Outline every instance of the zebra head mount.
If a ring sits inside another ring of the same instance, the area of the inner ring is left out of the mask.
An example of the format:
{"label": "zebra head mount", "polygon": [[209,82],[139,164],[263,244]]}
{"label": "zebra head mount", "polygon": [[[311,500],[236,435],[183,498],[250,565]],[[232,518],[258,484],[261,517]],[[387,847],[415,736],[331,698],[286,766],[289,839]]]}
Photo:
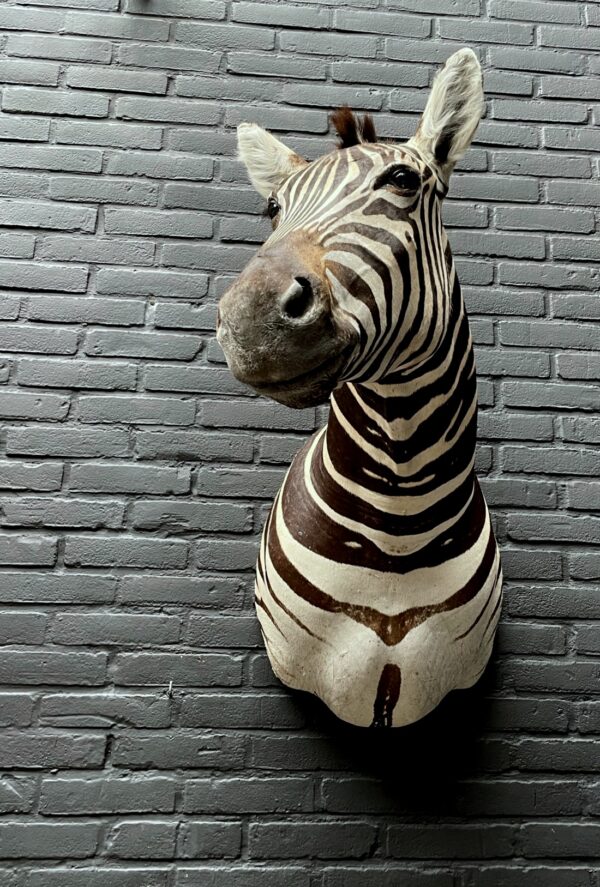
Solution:
{"label": "zebra head mount", "polygon": [[[291,407],[306,407],[326,401],[333,389],[344,381],[374,382],[427,357],[442,337],[449,300],[449,275],[446,266],[447,241],[441,223],[441,205],[452,169],[468,147],[481,115],[483,104],[480,66],[472,50],[463,49],[452,56],[435,79],[427,105],[414,136],[405,144],[378,143],[370,117],[358,122],[349,109],[342,109],[332,116],[340,137],[340,149],[309,163],[256,124],[241,124],[238,130],[239,152],[255,188],[267,199],[267,210],[275,230],[221,300],[218,317],[218,336],[233,375],[262,393]],[[426,311],[430,324],[413,322],[419,309]],[[415,297],[425,289],[429,292],[424,305]]]}
{"label": "zebra head mount", "polygon": [[477,411],[475,366],[467,316],[441,216],[441,206],[454,165],[468,147],[482,112],[481,72],[475,55],[465,48],[452,56],[438,75],[416,133],[406,144],[377,142],[371,119],[357,120],[347,108],[334,116],[342,148],[309,164],[260,127],[243,123],[239,129],[240,153],[256,188],[266,199],[275,230],[221,300],[217,333],[234,376],[275,400],[297,408],[332,400],[328,423],[295,456],[265,524],[256,573],[257,612],[271,665],[284,684],[316,694],[342,719],[360,726],[401,726],[425,716],[450,690],[473,686],[489,661],[501,603],[501,560],[474,467]]}

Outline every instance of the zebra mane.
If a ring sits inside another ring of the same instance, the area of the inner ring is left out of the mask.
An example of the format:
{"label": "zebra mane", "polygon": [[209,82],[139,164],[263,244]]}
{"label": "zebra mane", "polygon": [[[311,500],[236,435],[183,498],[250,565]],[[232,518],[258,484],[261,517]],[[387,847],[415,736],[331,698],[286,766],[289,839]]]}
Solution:
{"label": "zebra mane", "polygon": [[372,117],[366,113],[361,119],[353,113],[351,109],[346,105],[341,107],[331,114],[330,118],[338,135],[338,148],[342,149],[366,142],[377,143],[377,138],[374,123]]}

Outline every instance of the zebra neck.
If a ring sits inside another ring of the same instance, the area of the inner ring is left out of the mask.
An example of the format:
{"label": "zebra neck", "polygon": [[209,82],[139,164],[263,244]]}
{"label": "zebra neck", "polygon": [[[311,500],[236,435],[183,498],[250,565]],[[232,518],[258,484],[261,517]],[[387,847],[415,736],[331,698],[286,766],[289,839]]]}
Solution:
{"label": "zebra neck", "polygon": [[[340,488],[350,490],[361,499],[370,501],[379,508],[396,512],[405,506],[412,512],[420,500],[429,511],[434,503],[446,505],[437,515],[460,512],[473,494],[477,402],[474,359],[467,318],[463,311],[458,314],[455,326],[444,338],[444,343],[428,361],[404,376],[399,372],[382,383],[346,383],[332,394],[330,415],[321,452],[325,470]],[[436,517],[431,513],[427,519],[435,523]]]}

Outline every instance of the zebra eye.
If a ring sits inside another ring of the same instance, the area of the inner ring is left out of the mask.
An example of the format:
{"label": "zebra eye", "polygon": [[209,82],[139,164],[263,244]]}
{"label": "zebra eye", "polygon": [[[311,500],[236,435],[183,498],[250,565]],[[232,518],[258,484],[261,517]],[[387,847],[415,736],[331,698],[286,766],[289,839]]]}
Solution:
{"label": "zebra eye", "polygon": [[414,170],[409,167],[403,166],[399,166],[389,170],[386,175],[386,184],[390,184],[401,191],[410,192],[414,192],[419,188],[421,181],[419,174]]}
{"label": "zebra eye", "polygon": [[277,201],[273,197],[269,197],[267,205],[267,209],[266,211],[269,218],[273,219],[279,213],[280,207]]}

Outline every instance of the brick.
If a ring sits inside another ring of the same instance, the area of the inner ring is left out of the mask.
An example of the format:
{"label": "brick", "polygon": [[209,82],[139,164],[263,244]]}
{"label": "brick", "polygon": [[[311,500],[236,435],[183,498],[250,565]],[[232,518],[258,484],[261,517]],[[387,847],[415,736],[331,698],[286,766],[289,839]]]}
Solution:
{"label": "brick", "polygon": [[2,110],[11,112],[35,113],[66,116],[99,118],[108,116],[109,100],[104,96],[90,96],[85,93],[69,92],[60,92],[54,89],[49,90],[14,87],[9,87],[5,90],[2,102]]}
{"label": "brick", "polygon": [[0,462],[0,490],[23,490],[48,491],[59,490],[62,484],[63,468],[61,464],[50,462],[29,463],[16,460],[5,460]]}
{"label": "brick", "polygon": [[280,694],[235,693],[219,694],[187,695],[183,702],[181,714],[181,721],[184,726],[205,727],[212,726],[220,728],[239,728],[243,725],[250,728],[287,729],[304,726],[304,716],[289,698]]}
{"label": "brick", "polygon": [[440,19],[440,35],[444,38],[472,42],[477,42],[505,44],[512,46],[530,45],[533,41],[533,27],[529,24],[519,24],[512,22],[482,22],[463,20],[456,18]]}
{"label": "brick", "polygon": [[106,674],[106,655],[99,653],[82,652],[72,653],[26,651],[28,652],[13,651],[0,654],[0,672],[3,683],[26,684],[52,683],[62,685],[84,685],[95,686],[104,684]]}
{"label": "brick", "polygon": [[24,117],[20,118],[9,115],[4,115],[0,117],[0,140],[11,140],[28,142],[33,141],[45,141],[49,138],[50,122],[45,120]]}
{"label": "brick", "polygon": [[566,379],[580,379],[596,380],[600,379],[600,354],[573,354],[566,353],[557,355],[557,372],[560,377]]}
{"label": "brick", "polygon": [[569,23],[579,23],[579,10],[570,3],[558,2],[539,2],[539,0],[491,0],[490,15],[495,18],[546,22]]}
{"label": "brick", "polygon": [[510,230],[538,230],[574,233],[588,233],[594,230],[593,214],[589,211],[580,210],[575,213],[573,210],[552,208],[544,206],[537,207],[501,207],[495,210],[497,227]]}
{"label": "brick", "polygon": [[[153,604],[170,603],[175,606],[182,605],[187,607],[239,609],[242,605],[244,590],[239,581],[230,577],[197,578],[192,576],[185,577],[165,576],[156,577],[144,576],[123,576],[119,594],[120,599],[125,603],[135,603]],[[183,654],[178,654],[179,658],[183,660]]]}
{"label": "brick", "polygon": [[114,600],[116,591],[116,580],[110,577],[88,576],[74,572],[67,574],[54,574],[29,572],[24,573],[1,571],[0,602],[4,603],[67,604],[84,605],[90,603],[109,603]]}
{"label": "brick", "polygon": [[15,287],[19,289],[76,292],[84,292],[87,286],[88,274],[88,268],[84,266],[73,266],[54,264],[0,261],[0,287]]}
{"label": "brick", "polygon": [[5,859],[18,859],[25,855],[30,858],[62,858],[67,855],[75,859],[90,857],[96,852],[99,839],[99,825],[92,823],[78,823],[58,824],[7,822],[0,824],[0,839]]}
{"label": "brick", "polygon": [[15,535],[3,532],[0,536],[0,564],[4,565],[25,566],[51,566],[55,564],[57,553],[57,540],[53,537],[38,535]]}
{"label": "brick", "polygon": [[49,869],[32,869],[28,877],[28,887],[167,887],[168,872],[159,869],[139,867],[115,869],[108,865],[101,868],[94,867],[93,869],[82,867],[66,869],[61,868]]}
{"label": "brick", "polygon": [[212,887],[279,887],[283,882],[288,887],[309,887],[309,873],[304,869],[288,866],[282,867],[272,866],[271,867],[242,865],[235,866],[230,863],[226,866],[219,867],[215,866],[181,868],[177,874],[176,887],[193,887],[199,883],[199,879]]}
{"label": "brick", "polygon": [[47,621],[45,614],[32,612],[24,613],[19,613],[7,611],[0,611],[0,644],[42,644],[46,633]]}
{"label": "brick", "polygon": [[389,35],[395,36],[400,35],[417,38],[421,38],[430,36],[431,24],[429,20],[405,15],[355,11],[351,10],[337,9],[334,15],[334,26],[337,30]]}
{"label": "brick", "polygon": [[587,108],[579,104],[562,102],[526,101],[514,100],[510,101],[494,100],[493,105],[493,117],[497,119],[514,120],[531,120],[538,121],[586,123],[588,115]]}
{"label": "brick", "polygon": [[186,813],[238,814],[257,813],[293,813],[312,812],[314,787],[309,780],[291,777],[281,778],[234,778],[191,779],[186,782],[184,800],[184,809]]}
{"label": "brick", "polygon": [[[526,655],[563,655],[566,651],[566,630],[560,626],[532,625],[525,623],[512,623],[507,625],[501,625],[498,633],[497,648],[499,653],[503,654]],[[535,541],[532,537],[531,541]]]}
{"label": "brick", "polygon": [[546,127],[543,133],[543,142],[545,147],[556,149],[570,150],[597,151],[599,142],[598,135],[593,129],[579,127],[575,128]]}
{"label": "brick", "polygon": [[7,54],[28,57],[89,62],[110,62],[112,45],[105,41],[88,40],[59,36],[31,36],[9,36],[7,43]]}
{"label": "brick", "polygon": [[96,210],[89,208],[79,208],[39,202],[33,204],[27,201],[11,200],[0,201],[0,226],[15,225],[23,227],[38,227],[71,231],[93,232],[96,224]]}
{"label": "brick", "polygon": [[490,53],[490,59],[493,66],[521,71],[529,71],[580,75],[585,73],[585,57],[579,53],[565,52],[558,52],[546,49],[538,49],[533,56],[530,51],[525,48],[491,48]]}
{"label": "brick", "polygon": [[168,777],[146,775],[142,778],[113,776],[83,779],[76,777],[45,778],[42,783],[40,799],[40,808],[44,815],[51,816],[93,814],[91,815],[137,813],[168,813],[174,811],[176,783]]}
{"label": "brick", "polygon": [[[7,450],[9,454],[61,457],[81,457],[96,458],[104,456],[126,456],[128,452],[128,435],[125,430],[115,429],[106,430],[69,427],[39,426],[25,428],[9,427],[7,431]],[[60,488],[62,476],[62,466],[55,463],[0,463],[0,487],[3,483],[8,488],[44,490]],[[10,480],[13,470],[18,473]]]}
{"label": "brick", "polygon": [[163,568],[179,569],[185,566],[187,559],[187,543],[179,541],[148,539],[136,536],[102,537],[98,535],[93,537],[85,536],[71,536],[66,538],[65,562],[68,566],[101,567],[141,567],[150,569]]}
{"label": "brick", "polygon": [[[134,505],[131,515],[132,526],[138,529],[149,530],[161,529],[170,533],[194,531],[240,533],[249,531],[252,527],[252,513],[247,506],[226,502],[175,502],[169,500],[138,501]],[[153,467],[152,472],[161,470]]]}
{"label": "brick", "polygon": [[164,0],[160,3],[149,4],[146,0],[126,0],[125,10],[129,13],[175,17],[186,17],[191,15],[195,17],[210,20],[219,20],[225,18],[225,4],[219,0]]}
{"label": "brick", "polygon": [[161,73],[129,71],[121,69],[114,69],[71,65],[67,69],[65,81],[68,86],[90,90],[105,90],[113,92],[126,92],[156,94],[162,95],[166,93],[167,85],[167,78],[165,74]]}
{"label": "brick", "polygon": [[470,887],[476,884],[482,887],[521,887],[526,884],[530,887],[543,887],[548,884],[550,879],[559,887],[578,887],[578,885],[589,883],[590,871],[581,867],[573,868],[528,864],[526,865],[513,865],[504,867],[492,865],[483,867],[479,866],[472,872],[467,873],[466,877],[476,879],[467,881]]}
{"label": "brick", "polygon": [[[104,693],[46,695],[42,698],[40,708],[40,725],[77,728],[81,727],[101,729],[118,724],[132,727],[153,728],[164,728],[169,726],[171,717],[169,698],[146,694],[119,694],[110,692]],[[159,799],[156,806],[150,806],[149,812],[164,809],[160,804],[169,803]],[[94,804],[89,799],[90,813],[94,813]],[[142,812],[138,809],[123,812]],[[79,807],[81,813],[81,801],[80,797]],[[161,785],[156,786],[160,791]]]}
{"label": "brick", "polygon": [[179,329],[208,330],[214,332],[216,321],[216,307],[213,303],[207,304],[177,303],[161,302],[155,305],[154,316],[154,324],[155,328]]}
{"label": "brick", "polygon": [[194,401],[181,398],[153,397],[145,396],[132,399],[124,396],[90,395],[79,397],[79,414],[81,422],[90,423],[123,423],[165,425],[193,425],[196,407]]}
{"label": "brick", "polygon": [[30,812],[34,802],[34,796],[36,787],[34,781],[23,777],[6,774],[0,778],[0,810],[3,814],[10,813],[26,813]]}
{"label": "brick", "polygon": [[452,887],[452,873],[438,870],[419,871],[400,868],[394,863],[393,872],[387,864],[383,867],[375,866],[370,862],[363,868],[362,866],[344,867],[339,865],[332,869],[324,868],[325,887],[359,887],[365,883],[364,878],[368,876],[373,887],[395,887],[398,877],[402,878],[402,887]]}
{"label": "brick", "polygon": [[308,45],[303,32],[283,31],[280,36],[280,44],[283,51],[298,52],[305,52],[311,54],[340,57],[356,56],[360,58],[373,58],[376,52],[376,39],[372,37],[358,37],[344,34],[322,33],[312,34]]}
{"label": "brick", "polygon": [[124,152],[113,152],[107,161],[107,173],[115,175],[140,176],[162,179],[183,179],[193,181],[203,181],[212,179],[213,169],[213,161],[210,159],[168,152],[163,150],[159,153],[138,152],[134,151]]}
{"label": "brick", "polygon": [[200,495],[206,496],[271,499],[277,492],[285,475],[280,470],[263,468],[259,471],[246,468],[214,468],[210,466],[199,469],[197,480],[197,490]]}
{"label": "brick", "polygon": [[547,97],[564,98],[569,98],[581,100],[590,99],[597,99],[600,94],[600,88],[598,84],[597,78],[579,77],[574,81],[572,77],[562,76],[555,76],[549,75],[540,77],[540,94]]}
{"label": "brick", "polygon": [[199,431],[181,431],[169,430],[168,434],[163,431],[138,431],[135,436],[135,450],[138,457],[153,459],[172,459],[192,461],[202,460],[208,462],[248,462],[252,461],[253,447],[252,441],[248,436],[234,433],[229,435]]}
{"label": "brick", "polygon": [[450,855],[453,859],[470,858],[483,858],[509,856],[513,855],[515,834],[512,826],[487,824],[483,827],[479,826],[459,825],[446,827],[442,833],[437,826],[389,826],[388,831],[388,851],[392,856],[400,858],[444,858]]}
{"label": "brick", "polygon": [[[0,765],[4,768],[33,769],[54,768],[85,769],[99,766],[103,760],[106,742],[105,737],[98,733],[74,734],[70,732],[54,730],[28,730],[24,736],[23,731],[6,730],[2,732],[2,742],[0,750]],[[73,654],[81,661],[82,654]],[[17,656],[21,654],[11,654]]]}
{"label": "brick", "polygon": [[110,234],[147,235],[157,236],[205,238],[212,237],[213,225],[211,218],[196,213],[180,212],[120,210],[106,210],[105,219],[105,231]]}
{"label": "brick", "polygon": [[112,829],[107,839],[108,849],[108,855],[125,859],[172,859],[175,855],[175,848],[177,836],[177,823],[165,821],[139,821],[132,820],[125,822],[117,823]]}
{"label": "brick", "polygon": [[250,824],[248,837],[250,854],[254,858],[291,858],[314,857],[323,859],[342,858],[360,859],[368,856],[376,840],[375,826],[369,823],[357,821],[345,822],[320,822],[279,823],[262,822]]}
{"label": "brick", "polygon": [[[11,692],[0,694],[0,727],[6,727],[17,726],[22,727],[29,726],[31,723],[34,703],[35,699],[32,695]],[[5,793],[10,793],[10,777],[8,783],[3,789],[0,789],[0,797],[3,797],[3,802],[6,803]],[[5,812],[11,812],[7,810]]]}
{"label": "brick", "polygon": [[59,65],[55,63],[13,59],[2,59],[0,63],[0,77],[4,83],[18,83],[32,85],[50,85],[57,86],[59,73]]}
{"label": "brick", "polygon": [[254,648],[260,645],[262,640],[257,622],[254,616],[198,616],[193,615],[190,617],[187,640],[191,646],[208,647],[219,647]]}
{"label": "brick", "polygon": [[566,384],[527,382],[505,382],[504,387],[504,400],[507,405],[512,406],[549,408],[559,410],[571,410],[575,409],[592,410],[597,409],[599,393],[593,387],[580,386],[573,384]]}
{"label": "brick", "polygon": [[17,377],[19,384],[37,387],[80,388],[119,390],[135,389],[136,366],[119,363],[100,363],[85,361],[77,361],[71,362],[55,360],[24,360],[18,362]]}
{"label": "brick", "polygon": [[598,824],[570,824],[566,825],[562,823],[525,823],[521,829],[521,837],[523,849],[523,855],[527,857],[546,857],[551,854],[556,857],[576,857],[589,854],[589,850],[597,842]]}
{"label": "brick", "polygon": [[[563,619],[568,618],[595,618],[600,610],[596,593],[587,593],[585,589],[559,589],[555,592],[544,586],[530,586],[526,588],[519,588],[511,589],[510,596],[508,600],[508,609],[511,614],[526,617]],[[585,564],[579,564],[574,560],[572,574],[576,578],[585,578],[591,571],[585,570]]]}
{"label": "brick", "polygon": [[139,124],[127,124],[120,121],[109,122],[88,122],[84,123],[72,122],[57,123],[56,136],[56,142],[77,145],[93,145],[120,148],[135,148],[147,150],[157,149],[161,147],[162,135],[160,128]]}
{"label": "brick", "polygon": [[[158,187],[154,184],[134,182],[125,185],[119,180],[114,180],[104,177],[100,178],[79,176],[75,177],[62,176],[50,179],[50,193],[52,197],[58,200],[91,202],[98,203],[123,204],[155,205],[158,200]],[[110,233],[105,225],[105,232]]]}
{"label": "brick", "polygon": [[[125,326],[142,324],[144,320],[145,307],[142,301],[137,300],[119,299],[84,298],[63,296],[59,298],[41,296],[29,298],[27,317],[33,320],[66,323],[104,324],[114,326]],[[102,361],[93,362],[99,374]],[[125,364],[115,365],[127,375]],[[85,249],[85,243],[79,245]]]}
{"label": "brick", "polygon": [[[189,22],[179,22],[175,24],[175,41],[195,46],[205,50],[217,51],[234,50],[268,50],[274,48],[274,32],[266,28],[252,28],[230,24],[207,24],[191,21]],[[282,48],[286,49],[282,41]]]}
{"label": "brick", "polygon": [[[35,239],[31,235],[25,234],[21,235],[17,234],[0,234],[0,256],[10,258],[32,258],[35,245]],[[18,314],[18,302],[14,302],[17,309],[14,314],[7,317],[3,317],[3,319],[15,319]]]}
{"label": "brick", "polygon": [[196,821],[192,820],[185,823],[178,837],[181,856],[185,858],[234,858],[240,855],[242,839],[242,822],[236,822]]}
{"label": "brick", "polygon": [[101,294],[157,296],[192,298],[196,299],[206,294],[207,287],[207,278],[205,274],[172,272],[172,271],[135,269],[100,269],[97,275],[97,292]]}
{"label": "brick", "polygon": [[259,53],[241,52],[228,52],[228,71],[235,73],[277,78],[286,77],[297,79],[324,80],[326,76],[326,63],[310,59],[284,55],[275,57]]}
{"label": "brick", "polygon": [[194,358],[200,349],[202,341],[199,337],[188,335],[179,335],[167,333],[151,333],[132,331],[94,330],[87,334],[85,346],[85,353],[94,356],[106,356],[151,357],[155,359],[169,359],[190,360]]}
{"label": "brick", "polygon": [[173,732],[152,731],[150,736],[144,731],[133,731],[123,732],[116,740],[113,759],[115,767],[135,770],[152,768],[169,770],[174,768],[193,769],[217,768],[221,770],[239,769],[243,766],[244,756],[244,745],[242,736],[231,733],[224,734],[213,731],[203,732],[197,729],[191,730],[182,728],[177,731],[177,743],[172,742]]}
{"label": "brick", "polygon": [[214,52],[202,49],[181,48],[173,45],[165,46],[147,46],[143,44],[122,45],[118,51],[118,60],[120,64],[149,68],[155,68],[173,70],[177,72],[184,70],[196,71],[206,73],[215,73],[218,69],[220,63],[221,55],[214,46]]}
{"label": "brick", "polygon": [[96,37],[123,38],[132,40],[155,41],[163,41],[168,39],[169,25],[167,21],[159,21],[150,19],[126,17],[119,15],[95,14],[84,12],[67,12],[65,29],[68,33],[88,35]]}
{"label": "brick", "polygon": [[115,666],[115,683],[126,686],[165,686],[165,680],[172,681],[175,686],[195,687],[202,686],[240,686],[242,679],[242,662],[241,658],[220,654],[202,654],[190,655],[183,653],[130,653],[117,655]]}
{"label": "brick", "polygon": [[184,494],[190,492],[190,468],[179,468],[133,465],[126,463],[89,463],[73,465],[71,469],[69,484],[70,489],[85,492],[107,493],[152,494]]}
{"label": "brick", "polygon": [[588,178],[591,174],[589,158],[574,156],[561,156],[561,163],[557,164],[554,155],[540,152],[525,152],[513,151],[509,152],[495,151],[492,154],[492,167],[495,172],[516,175],[535,175],[551,177],[575,177]]}
{"label": "brick", "polygon": [[98,613],[94,615],[83,615],[77,614],[59,615],[54,619],[50,634],[53,641],[62,645],[95,646],[137,646],[170,644],[178,642],[180,631],[180,623],[178,618],[173,616]]}
{"label": "brick", "polygon": [[53,145],[43,146],[30,146],[25,157],[20,146],[11,144],[0,145],[0,164],[5,167],[80,172],[100,172],[102,164],[102,154],[100,150],[81,148],[58,147]]}

